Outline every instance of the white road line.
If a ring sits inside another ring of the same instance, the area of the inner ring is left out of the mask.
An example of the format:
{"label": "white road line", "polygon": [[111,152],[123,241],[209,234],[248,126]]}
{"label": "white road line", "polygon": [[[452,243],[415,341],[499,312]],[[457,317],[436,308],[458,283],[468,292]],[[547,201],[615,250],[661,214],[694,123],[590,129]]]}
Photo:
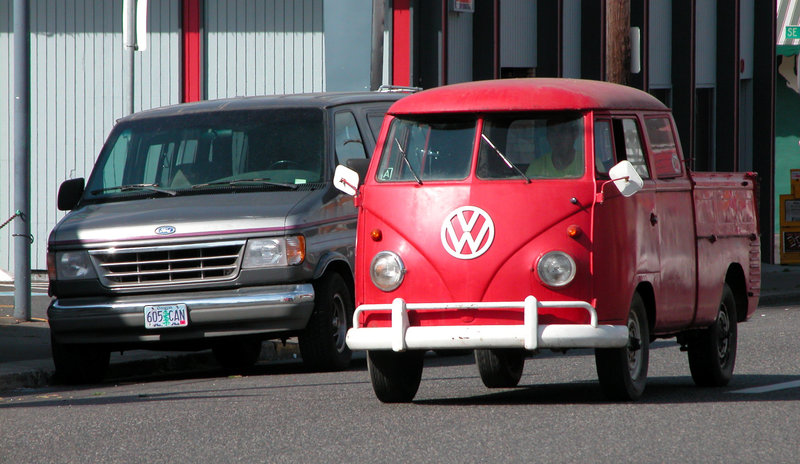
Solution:
{"label": "white road line", "polygon": [[751,388],[728,392],[731,393],[757,394],[769,392],[800,387],[800,380],[796,380],[798,381],[793,381]]}

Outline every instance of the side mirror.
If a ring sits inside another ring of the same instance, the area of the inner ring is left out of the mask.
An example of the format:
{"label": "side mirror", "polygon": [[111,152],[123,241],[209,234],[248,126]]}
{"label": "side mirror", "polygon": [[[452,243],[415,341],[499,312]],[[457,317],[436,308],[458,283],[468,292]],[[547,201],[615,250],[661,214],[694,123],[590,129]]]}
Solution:
{"label": "side mirror", "polygon": [[342,165],[338,165],[335,170],[334,177],[334,186],[339,190],[351,196],[355,196],[356,195],[359,183],[359,174],[354,170]]}
{"label": "side mirror", "polygon": [[623,196],[630,197],[642,189],[643,185],[643,181],[641,177],[636,171],[633,165],[628,160],[624,160],[613,166],[609,171],[609,176],[614,184]]}
{"label": "side mirror", "polygon": [[84,178],[77,178],[64,181],[59,188],[57,200],[57,206],[59,210],[64,211],[74,210],[84,191],[85,186],[85,182]]}

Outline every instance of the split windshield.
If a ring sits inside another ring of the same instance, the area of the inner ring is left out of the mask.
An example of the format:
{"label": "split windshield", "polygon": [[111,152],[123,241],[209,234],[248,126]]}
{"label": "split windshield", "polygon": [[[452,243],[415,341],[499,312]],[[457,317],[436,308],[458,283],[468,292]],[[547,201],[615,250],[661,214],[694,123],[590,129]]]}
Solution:
{"label": "split windshield", "polygon": [[409,119],[397,118],[392,122],[378,169],[377,178],[378,182],[464,180],[472,170],[474,141],[480,140],[475,171],[478,178],[488,180],[522,179],[529,181],[536,179],[579,178],[584,173],[584,125],[581,113],[554,113],[489,115],[484,119],[482,133],[476,137],[477,119],[438,118],[426,119]]}
{"label": "split windshield", "polygon": [[273,188],[295,189],[301,184],[322,182],[324,145],[324,113],[318,109],[285,109],[215,112],[128,121],[116,127],[104,148],[86,187],[86,199],[160,194],[169,195],[206,191],[210,189]]}

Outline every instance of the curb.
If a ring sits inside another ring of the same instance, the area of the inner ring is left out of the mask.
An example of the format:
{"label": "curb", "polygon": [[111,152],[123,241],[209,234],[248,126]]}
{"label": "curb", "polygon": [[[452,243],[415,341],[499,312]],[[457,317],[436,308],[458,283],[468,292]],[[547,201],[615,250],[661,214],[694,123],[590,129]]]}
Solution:
{"label": "curb", "polygon": [[800,304],[800,290],[795,291],[760,295],[758,305],[760,307],[791,306]]}
{"label": "curb", "polygon": [[[118,354],[112,353],[112,359],[104,381],[123,379],[127,377],[165,373],[173,373],[209,369],[220,369],[211,352],[208,350],[200,352],[185,353],[177,352],[144,352],[140,354],[128,355],[129,360]],[[30,389],[54,386],[54,367],[51,359],[6,363],[0,367],[0,392],[22,389]],[[274,341],[265,341],[262,346],[262,351],[258,362],[268,362],[300,359],[299,345],[295,342],[290,341],[285,344]]]}

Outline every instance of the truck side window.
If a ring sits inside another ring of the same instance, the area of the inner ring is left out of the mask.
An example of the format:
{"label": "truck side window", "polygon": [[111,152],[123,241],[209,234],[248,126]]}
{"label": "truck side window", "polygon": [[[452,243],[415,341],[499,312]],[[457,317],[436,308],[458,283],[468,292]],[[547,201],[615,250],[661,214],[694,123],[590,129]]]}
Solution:
{"label": "truck side window", "polygon": [[682,165],[677,150],[672,125],[668,117],[655,117],[645,119],[645,127],[650,146],[653,153],[656,174],[658,178],[673,178],[682,175]]}
{"label": "truck side window", "polygon": [[596,171],[600,174],[607,175],[609,170],[614,164],[614,156],[611,121],[607,120],[599,120],[594,122],[594,143]]}
{"label": "truck side window", "polygon": [[343,111],[335,114],[334,118],[335,150],[338,164],[345,164],[348,159],[365,159],[367,156],[363,140],[359,131],[355,118],[351,112],[347,111]]}
{"label": "truck side window", "polygon": [[642,146],[641,139],[635,120],[631,118],[626,118],[622,119],[615,119],[613,123],[615,145],[617,160],[619,161],[628,159],[634,167],[639,175],[644,179],[649,179],[650,175]]}

